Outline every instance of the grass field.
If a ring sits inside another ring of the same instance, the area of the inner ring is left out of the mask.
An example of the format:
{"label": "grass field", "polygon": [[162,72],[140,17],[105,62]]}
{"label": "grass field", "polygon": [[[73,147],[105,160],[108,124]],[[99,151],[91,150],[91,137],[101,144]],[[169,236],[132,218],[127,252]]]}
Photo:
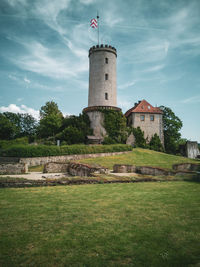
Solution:
{"label": "grass field", "polygon": [[157,183],[150,183],[124,184],[69,186],[65,186],[17,189],[0,189],[0,266],[160,266],[197,266],[200,262],[200,248],[199,244],[200,236],[200,184],[192,182],[169,182]]}
{"label": "grass field", "polygon": [[80,162],[90,164],[99,165],[107,167],[112,170],[113,165],[116,164],[127,164],[139,166],[154,166],[171,169],[173,164],[187,162],[200,163],[200,161],[194,160],[189,159],[184,157],[171,155],[169,154],[158,152],[146,149],[136,148],[133,151],[127,154],[105,157],[91,158],[80,160],[78,161]]}

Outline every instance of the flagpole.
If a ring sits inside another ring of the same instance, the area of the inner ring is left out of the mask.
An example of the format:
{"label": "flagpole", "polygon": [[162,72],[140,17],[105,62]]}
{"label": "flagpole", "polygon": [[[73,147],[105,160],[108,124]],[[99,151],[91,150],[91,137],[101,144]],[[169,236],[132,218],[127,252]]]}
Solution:
{"label": "flagpole", "polygon": [[99,15],[97,10],[97,20],[98,34],[98,46],[99,44],[99,30],[100,26],[99,21]]}

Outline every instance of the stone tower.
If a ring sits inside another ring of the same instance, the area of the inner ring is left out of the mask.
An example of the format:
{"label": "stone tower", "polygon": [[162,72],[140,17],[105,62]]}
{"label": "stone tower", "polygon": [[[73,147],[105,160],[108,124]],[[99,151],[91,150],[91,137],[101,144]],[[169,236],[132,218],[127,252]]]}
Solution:
{"label": "stone tower", "polygon": [[88,105],[89,107],[94,106],[117,106],[116,80],[116,63],[117,53],[115,48],[110,46],[104,45],[99,46],[93,46],[89,51],[89,92]]}
{"label": "stone tower", "polygon": [[93,130],[95,137],[102,138],[107,134],[103,126],[103,115],[101,111],[103,109],[109,109],[121,111],[121,109],[117,107],[117,85],[116,66],[117,52],[115,48],[111,46],[101,44],[94,46],[89,49],[89,86],[88,107],[82,110],[87,113],[90,119],[91,123],[91,127]]}

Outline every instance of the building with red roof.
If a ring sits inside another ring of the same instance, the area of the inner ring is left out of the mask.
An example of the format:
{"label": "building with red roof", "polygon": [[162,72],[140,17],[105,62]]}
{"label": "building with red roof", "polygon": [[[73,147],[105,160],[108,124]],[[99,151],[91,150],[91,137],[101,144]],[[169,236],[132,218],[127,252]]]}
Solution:
{"label": "building with red roof", "polygon": [[135,103],[134,107],[128,110],[125,114],[129,126],[131,126],[135,128],[140,127],[144,134],[145,139],[149,142],[154,134],[156,133],[159,137],[161,141],[161,142],[164,146],[163,125],[162,115],[163,113],[161,109],[157,107],[154,107],[149,103],[145,100],[143,100],[136,103]]}

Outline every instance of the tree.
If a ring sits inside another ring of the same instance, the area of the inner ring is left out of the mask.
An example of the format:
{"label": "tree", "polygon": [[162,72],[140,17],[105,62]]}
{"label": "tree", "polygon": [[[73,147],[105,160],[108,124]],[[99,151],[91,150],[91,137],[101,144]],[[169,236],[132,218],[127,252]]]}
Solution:
{"label": "tree", "polygon": [[14,125],[4,114],[0,113],[0,139],[7,140],[8,140],[12,139],[15,133],[15,129]]}
{"label": "tree", "polygon": [[108,135],[107,138],[104,139],[105,142],[103,143],[125,143],[128,136],[128,130],[126,124],[126,119],[122,112],[117,111],[113,110],[102,110],[102,112],[104,115],[104,126],[106,131]]}
{"label": "tree", "polygon": [[163,112],[163,123],[164,135],[165,151],[168,153],[175,154],[176,152],[178,142],[181,136],[180,132],[179,132],[182,127],[182,122],[174,113],[170,108],[163,106],[160,107]]}
{"label": "tree", "polygon": [[157,151],[161,151],[161,152],[163,151],[163,147],[160,139],[158,135],[155,133],[153,137],[152,135],[152,137],[149,144],[150,148],[151,149]]}
{"label": "tree", "polygon": [[81,114],[78,115],[80,116],[72,116],[64,118],[63,121],[62,128],[61,126],[62,131],[56,135],[56,138],[66,142],[68,144],[85,143],[87,135],[91,135],[93,131],[92,130],[90,127],[90,121],[88,115],[85,113]]}
{"label": "tree", "polygon": [[132,131],[135,138],[135,145],[139,147],[145,148],[146,146],[146,141],[144,137],[144,132],[140,129],[142,128],[138,127],[136,128],[132,128]]}
{"label": "tree", "polygon": [[41,107],[40,112],[40,120],[38,130],[38,135],[43,138],[49,137],[51,136],[55,137],[55,136],[59,131],[62,125],[63,117],[63,116],[56,103],[52,101],[48,102],[47,101],[45,105]]}

